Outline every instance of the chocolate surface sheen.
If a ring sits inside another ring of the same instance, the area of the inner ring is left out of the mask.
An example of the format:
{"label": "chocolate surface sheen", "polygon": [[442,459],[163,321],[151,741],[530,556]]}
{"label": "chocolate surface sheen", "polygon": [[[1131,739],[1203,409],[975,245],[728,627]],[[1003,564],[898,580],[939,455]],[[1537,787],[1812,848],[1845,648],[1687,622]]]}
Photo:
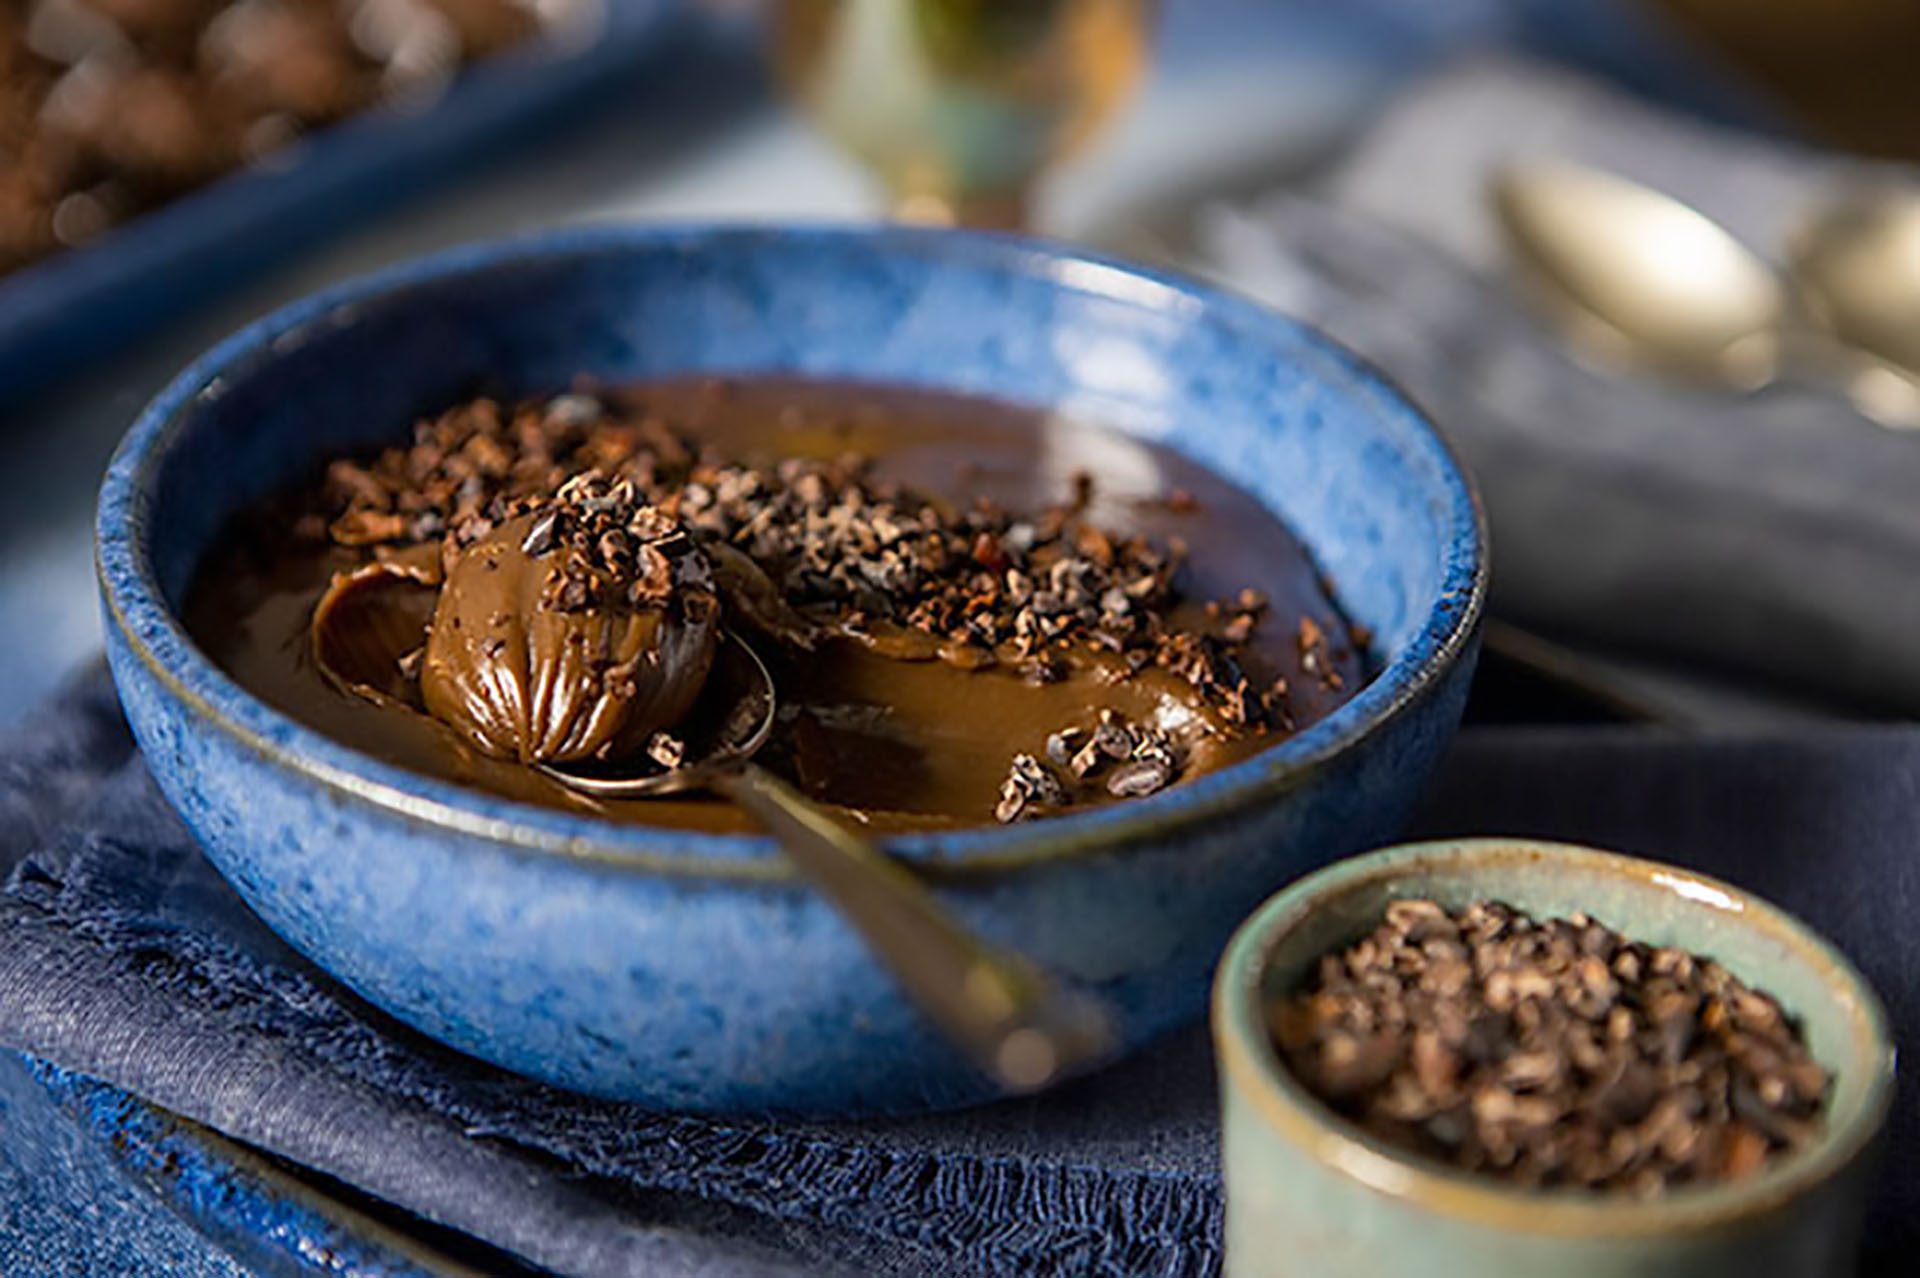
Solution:
{"label": "chocolate surface sheen", "polygon": [[1304,548],[1258,499],[1173,451],[1126,435],[979,399],[856,384],[770,379],[730,382],[688,379],[510,405],[477,399],[417,424],[410,443],[329,464],[318,482],[248,514],[203,566],[187,608],[189,631],[244,687],[326,734],[391,763],[529,802],[642,824],[721,832],[752,828],[735,808],[709,796],[597,801],[572,792],[528,763],[623,766],[638,752],[653,760],[683,715],[696,728],[711,708],[698,697],[722,626],[741,635],[770,668],[781,709],[758,761],[849,821],[881,833],[1022,820],[1137,798],[1246,759],[1329,713],[1365,683],[1364,642],[1344,620]]}
{"label": "chocolate surface sheen", "polygon": [[616,762],[638,753],[653,734],[679,723],[701,693],[717,643],[719,608],[706,558],[684,531],[653,508],[636,504],[630,490],[596,510],[575,490],[550,505],[506,520],[458,553],[448,570],[432,617],[419,677],[424,708],[488,755],[527,763]]}

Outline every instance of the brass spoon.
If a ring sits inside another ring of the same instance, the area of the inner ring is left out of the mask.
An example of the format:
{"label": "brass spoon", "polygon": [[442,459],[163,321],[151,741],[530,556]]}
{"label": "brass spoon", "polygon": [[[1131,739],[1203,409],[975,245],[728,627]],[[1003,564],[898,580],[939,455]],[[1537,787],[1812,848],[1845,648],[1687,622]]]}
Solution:
{"label": "brass spoon", "polygon": [[606,799],[652,799],[695,790],[711,791],[736,803],[773,835],[815,886],[836,904],[928,1016],[1008,1092],[1032,1091],[1105,1055],[1112,1045],[1111,1020],[1104,1006],[1085,992],[1056,984],[1024,957],[989,946],[962,928],[915,877],[783,781],[750,761],[772,732],[777,706],[773,678],[762,660],[739,635],[727,631],[710,680],[710,699],[729,708],[704,740],[689,740],[688,757],[679,766],[645,775],[609,776],[540,764],[543,773],[575,791]]}
{"label": "brass spoon", "polygon": [[1790,246],[1789,268],[1802,302],[1817,323],[1846,345],[1877,359],[1882,372],[1865,365],[1850,389],[1856,404],[1886,396],[1909,407],[1908,425],[1920,425],[1920,413],[1912,413],[1913,400],[1920,399],[1920,197],[1907,192],[1857,192],[1831,203],[1806,226]]}
{"label": "brass spoon", "polygon": [[[1032,1091],[1105,1055],[1112,1044],[1111,1020],[1102,1003],[1080,991],[1057,985],[1021,956],[992,949],[958,925],[917,879],[782,781],[750,762],[772,732],[777,706],[772,676],[753,648],[727,629],[697,705],[682,729],[687,751],[679,766],[645,775],[618,775],[537,765],[549,777],[582,794],[611,799],[650,799],[704,788],[734,801],[777,838],[795,863],[836,904],[934,1022],[1008,1092]],[[386,705],[408,704],[400,656],[422,643],[435,592],[437,555],[414,562],[383,561],[337,577],[316,607],[310,638],[312,659],[322,676],[343,693]]]}
{"label": "brass spoon", "polygon": [[1853,243],[1853,255],[1816,253],[1829,282],[1842,278],[1856,286],[1832,293],[1824,306],[1803,303],[1799,290],[1717,223],[1665,194],[1613,174],[1562,162],[1540,162],[1510,168],[1495,177],[1491,192],[1494,210],[1526,290],[1578,350],[1668,376],[1750,392],[1786,380],[1840,386],[1863,415],[1890,428],[1920,428],[1920,362],[1906,363],[1913,347],[1862,342],[1849,335],[1871,327],[1851,318],[1860,301],[1859,246],[1885,240],[1864,236]]}

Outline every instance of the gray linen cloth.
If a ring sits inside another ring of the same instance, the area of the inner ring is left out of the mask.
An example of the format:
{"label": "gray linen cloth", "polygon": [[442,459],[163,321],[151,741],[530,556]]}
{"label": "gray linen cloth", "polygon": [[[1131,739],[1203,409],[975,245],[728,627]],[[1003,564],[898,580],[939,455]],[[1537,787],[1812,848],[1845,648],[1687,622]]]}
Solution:
{"label": "gray linen cloth", "polygon": [[1569,157],[1649,182],[1695,204],[1771,257],[1816,204],[1850,183],[1911,179],[1902,169],[1865,165],[1683,120],[1566,72],[1503,59],[1455,64],[1398,100],[1339,162],[1305,188],[1203,213],[1198,233],[1203,265],[1231,284],[1321,326],[1387,371],[1436,416],[1478,476],[1492,522],[1495,614],[1546,630],[1635,652],[1726,668],[1882,712],[1920,713],[1920,433],[1894,433],[1867,422],[1836,396],[1783,388],[1743,397],[1582,367],[1518,302],[1502,281],[1503,254],[1485,200],[1486,180],[1500,164],[1524,157]]}

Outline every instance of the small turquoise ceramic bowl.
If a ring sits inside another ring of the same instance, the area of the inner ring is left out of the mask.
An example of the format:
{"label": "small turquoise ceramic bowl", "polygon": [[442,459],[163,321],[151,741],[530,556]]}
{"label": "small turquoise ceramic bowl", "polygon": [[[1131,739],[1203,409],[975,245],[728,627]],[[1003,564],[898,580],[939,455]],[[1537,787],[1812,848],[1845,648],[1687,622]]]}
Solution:
{"label": "small turquoise ceramic bowl", "polygon": [[416,417],[480,390],[510,396],[556,391],[583,373],[611,382],[690,373],[807,375],[944,389],[1050,408],[1168,443],[1253,490],[1301,534],[1347,610],[1374,633],[1379,675],[1337,713],[1257,758],[1139,802],[1057,820],[890,841],[966,925],[1100,991],[1116,1009],[1125,1047],[1203,1013],[1210,970],[1234,925],[1273,888],[1319,864],[1392,836],[1455,726],[1472,664],[1485,577],[1480,518],[1468,481],[1422,415],[1376,374],[1299,323],[1193,282],[1019,239],[901,229],[592,228],[460,250],[342,287],[274,314],[227,341],[178,378],[139,418],[112,463],[101,496],[98,549],[110,659],[127,712],[159,784],[237,891],[288,941],[373,1002],[433,1037],[516,1071],[589,1092],[683,1109],[855,1113],[957,1105],[990,1097],[989,1085],[927,1027],[832,909],[799,882],[770,840],[639,829],[510,802],[385,766],[291,721],[235,686],[185,635],[176,611],[197,563],[227,516],[338,452],[402,439]]}
{"label": "small turquoise ceramic bowl", "polygon": [[[1826,942],[1785,913],[1727,884],[1654,862],[1573,846],[1519,840],[1485,839],[1403,846],[1351,859],[1299,881],[1267,902],[1232,938],[1216,980],[1212,1013],[1223,1095],[1227,1270],[1231,1278],[1368,1278],[1398,1274],[1443,1278],[1552,1274],[1562,1278],[1802,1278],[1853,1273],[1875,1145],[1893,1093],[1893,1049],[1883,1009],[1858,972]],[[1390,900],[1428,898],[1452,908],[1493,898],[1540,917],[1584,911],[1630,938],[1712,956],[1752,986],[1772,993],[1802,1022],[1811,1050],[1834,1078],[1824,1132],[1815,1146],[1749,1180],[1642,1201],[1518,1189],[1410,1157],[1368,1136],[1319,1103],[1286,1070],[1264,1027],[1263,1004],[1301,987],[1320,955],[1346,946],[1378,925]]]}

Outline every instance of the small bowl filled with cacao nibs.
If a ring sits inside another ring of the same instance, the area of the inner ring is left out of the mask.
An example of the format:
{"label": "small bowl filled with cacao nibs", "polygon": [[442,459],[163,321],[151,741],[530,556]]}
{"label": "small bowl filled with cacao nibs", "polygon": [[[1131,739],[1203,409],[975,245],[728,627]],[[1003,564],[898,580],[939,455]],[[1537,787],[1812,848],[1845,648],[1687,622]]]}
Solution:
{"label": "small bowl filled with cacao nibs", "polygon": [[1607,1275],[1831,1275],[1850,1271],[1875,1144],[1893,1091],[1893,1051],[1880,1003],[1850,962],[1795,919],[1729,885],[1655,862],[1577,847],[1511,838],[1408,845],[1349,860],[1297,882],[1261,907],[1230,943],[1215,986],[1213,1017],[1222,1078],[1228,1272],[1238,1275],[1514,1274]]}

